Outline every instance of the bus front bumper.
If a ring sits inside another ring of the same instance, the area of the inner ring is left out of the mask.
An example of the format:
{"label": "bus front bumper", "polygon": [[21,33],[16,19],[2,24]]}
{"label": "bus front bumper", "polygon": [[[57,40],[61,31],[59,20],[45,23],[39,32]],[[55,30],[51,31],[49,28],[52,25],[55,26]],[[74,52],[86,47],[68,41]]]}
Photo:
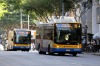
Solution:
{"label": "bus front bumper", "polygon": [[32,47],[19,46],[13,46],[13,49],[18,50],[25,50],[23,49],[28,50]]}
{"label": "bus front bumper", "polygon": [[59,52],[64,53],[81,53],[82,52],[81,48],[53,48],[52,47],[51,52],[56,53],[61,53]]}

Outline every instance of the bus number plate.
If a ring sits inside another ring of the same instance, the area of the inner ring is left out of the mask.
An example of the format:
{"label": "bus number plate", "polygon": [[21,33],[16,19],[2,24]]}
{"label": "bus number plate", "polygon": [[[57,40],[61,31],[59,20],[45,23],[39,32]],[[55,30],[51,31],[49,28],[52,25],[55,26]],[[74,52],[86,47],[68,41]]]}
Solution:
{"label": "bus number plate", "polygon": [[67,50],[65,51],[69,51],[71,50]]}

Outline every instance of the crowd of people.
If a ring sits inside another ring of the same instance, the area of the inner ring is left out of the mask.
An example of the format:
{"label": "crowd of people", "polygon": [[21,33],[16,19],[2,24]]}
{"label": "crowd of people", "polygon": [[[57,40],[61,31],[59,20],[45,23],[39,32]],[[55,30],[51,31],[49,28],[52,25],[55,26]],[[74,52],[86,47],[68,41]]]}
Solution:
{"label": "crowd of people", "polygon": [[90,52],[99,52],[100,50],[100,34],[98,33],[94,34],[96,35],[91,35],[91,38],[89,35],[86,42],[85,39],[87,38],[83,38],[82,45],[83,43],[83,51]]}

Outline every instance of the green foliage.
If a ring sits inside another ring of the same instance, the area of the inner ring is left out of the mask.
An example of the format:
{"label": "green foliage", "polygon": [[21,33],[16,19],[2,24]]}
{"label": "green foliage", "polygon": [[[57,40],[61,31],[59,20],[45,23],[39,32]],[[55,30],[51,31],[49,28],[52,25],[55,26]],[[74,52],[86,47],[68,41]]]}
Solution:
{"label": "green foliage", "polygon": [[46,18],[47,20],[48,16],[54,16],[52,15],[58,16],[59,15],[60,16],[62,12],[62,1],[64,4],[64,10],[65,12],[69,11],[69,10],[74,8],[75,4],[79,1],[75,0],[25,0],[28,2],[24,3],[23,9],[24,9],[29,12],[31,12],[29,13],[35,12],[38,17],[40,17],[40,19],[43,18],[45,19]]}
{"label": "green foliage", "polygon": [[[62,3],[64,3],[64,10],[65,12],[69,11],[69,10],[74,8],[75,4],[77,4],[78,0],[0,0],[0,6],[2,2],[3,3],[7,6],[2,5],[4,6],[3,9],[6,9],[4,10],[8,12],[2,12],[2,14],[0,14],[0,15],[4,15],[1,19],[1,21],[0,22],[4,25],[1,27],[7,28],[8,25],[8,28],[10,24],[11,27],[15,27],[12,25],[17,24],[18,24],[17,27],[18,27],[20,23],[20,9],[22,9],[24,14],[29,14],[31,19],[36,19],[40,20],[45,21],[51,16],[55,15],[56,16],[60,16],[62,12]],[[6,26],[5,24],[6,22]]]}
{"label": "green foliage", "polygon": [[0,3],[0,17],[1,17],[5,14],[3,13],[7,13],[6,7],[8,6],[1,0]]}

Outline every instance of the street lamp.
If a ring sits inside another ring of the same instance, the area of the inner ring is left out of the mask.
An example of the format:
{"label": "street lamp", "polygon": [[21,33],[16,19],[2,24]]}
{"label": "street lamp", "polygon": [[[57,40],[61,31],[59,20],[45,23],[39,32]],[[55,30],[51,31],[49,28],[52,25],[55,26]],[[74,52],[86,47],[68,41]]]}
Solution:
{"label": "street lamp", "polygon": [[85,48],[87,44],[87,38],[88,40],[87,35],[87,30],[88,28],[86,24],[85,27]]}

